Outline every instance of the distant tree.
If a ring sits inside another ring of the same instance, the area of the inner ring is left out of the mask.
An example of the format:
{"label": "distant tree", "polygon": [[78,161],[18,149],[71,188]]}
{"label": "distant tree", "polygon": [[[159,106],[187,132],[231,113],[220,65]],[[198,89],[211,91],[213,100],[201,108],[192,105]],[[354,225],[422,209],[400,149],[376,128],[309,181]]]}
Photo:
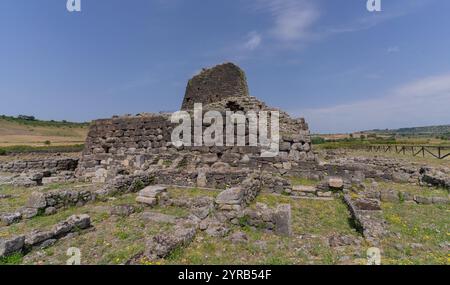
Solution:
{"label": "distant tree", "polygon": [[46,145],[51,145],[51,141],[47,140],[43,143]]}

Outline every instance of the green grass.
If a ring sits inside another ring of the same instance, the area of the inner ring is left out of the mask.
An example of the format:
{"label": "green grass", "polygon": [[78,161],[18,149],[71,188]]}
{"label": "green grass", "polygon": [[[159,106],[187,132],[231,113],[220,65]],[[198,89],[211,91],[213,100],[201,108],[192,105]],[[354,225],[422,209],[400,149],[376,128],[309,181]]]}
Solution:
{"label": "green grass", "polygon": [[291,184],[294,186],[296,185],[313,186],[317,185],[319,181],[305,178],[295,177],[290,177]]}
{"label": "green grass", "polygon": [[22,263],[23,259],[23,254],[21,253],[14,253],[10,255],[5,257],[1,257],[0,260],[0,265],[18,265]]}
{"label": "green grass", "polygon": [[13,153],[43,153],[74,152],[79,152],[83,150],[84,148],[84,144],[78,144],[74,145],[70,145],[52,146],[51,145],[45,146],[38,146],[20,145],[12,146],[0,147],[0,155],[7,155]]}
{"label": "green grass", "polygon": [[79,128],[80,127],[85,127],[90,126],[88,122],[79,123],[75,122],[59,121],[49,120],[51,121],[39,120],[28,120],[16,118],[16,117],[1,115],[0,118],[2,120],[9,122],[17,123],[22,125],[36,127],[69,127],[67,128],[75,127]]}
{"label": "green grass", "polygon": [[[448,256],[447,248],[444,244],[449,241],[449,227],[450,223],[449,208],[447,205],[421,205],[399,204],[383,203],[382,207],[384,217],[389,225],[389,230],[392,234],[382,241],[382,246],[384,250],[382,261],[385,264],[450,264]],[[413,245],[419,243],[419,247]]]}
{"label": "green grass", "polygon": [[[348,210],[344,204],[338,199],[331,201],[298,199],[261,193],[251,207],[255,206],[256,202],[262,202],[273,208],[282,203],[290,203],[292,212],[293,237],[282,237],[270,232],[248,226],[229,225],[231,232],[242,231],[248,236],[248,242],[240,243],[231,242],[228,238],[216,238],[208,236],[205,232],[199,232],[192,243],[186,247],[181,247],[172,252],[168,258],[148,264],[300,264],[340,264],[343,257],[351,263],[365,263],[365,253],[369,245],[364,242],[359,246],[353,245],[340,248],[331,248],[328,244],[328,238],[332,235],[348,235],[362,240],[360,235],[353,227]],[[46,230],[73,214],[89,213],[94,228],[67,239],[61,239],[48,249],[41,251],[34,250],[22,257],[19,253],[0,260],[0,264],[65,264],[67,259],[66,252],[68,247],[79,247],[82,253],[81,264],[122,264],[145,249],[146,240],[154,235],[172,230],[173,224],[147,222],[140,218],[142,210],[155,211],[180,217],[188,215],[188,210],[175,207],[163,207],[147,208],[135,203],[135,192],[105,200],[89,203],[82,207],[73,207],[62,209],[52,216],[40,216],[6,227],[0,228],[0,238],[27,233],[34,229]],[[388,224],[390,235],[382,239],[382,264],[448,264],[444,243],[448,241],[450,219],[448,205],[412,205],[404,203],[382,203],[383,211],[382,215]],[[169,194],[177,198],[192,198],[207,195],[214,196],[219,192],[197,189],[169,189]],[[127,217],[110,216],[109,211],[113,205],[130,204],[140,209],[134,214]],[[2,192],[19,194],[22,203],[34,189],[26,189],[7,187]],[[415,248],[414,243],[423,245],[421,249]],[[12,199],[4,199],[1,203],[9,203]],[[19,205],[19,201],[13,202],[15,208]],[[57,184],[51,187],[57,188]]]}
{"label": "green grass", "polygon": [[[378,190],[384,191],[391,190],[395,190],[406,193],[409,193],[413,195],[417,195],[427,197],[448,197],[448,191],[442,188],[432,187],[425,187],[408,183],[400,183],[380,181],[378,182]],[[371,184],[370,182],[365,182],[365,185],[369,188]]]}

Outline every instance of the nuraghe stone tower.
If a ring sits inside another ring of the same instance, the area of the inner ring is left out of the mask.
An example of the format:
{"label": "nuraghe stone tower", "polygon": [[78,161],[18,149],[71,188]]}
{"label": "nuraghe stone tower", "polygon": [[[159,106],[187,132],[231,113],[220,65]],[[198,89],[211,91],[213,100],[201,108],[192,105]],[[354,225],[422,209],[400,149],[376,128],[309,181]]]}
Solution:
{"label": "nuraghe stone tower", "polygon": [[[203,146],[175,147],[171,142],[171,134],[176,124],[171,123],[169,114],[139,114],[135,116],[125,116],[93,121],[88,134],[77,174],[95,182],[105,182],[119,175],[131,175],[141,173],[155,172],[159,183],[192,186],[222,187],[238,184],[250,173],[258,172],[286,174],[286,169],[293,169],[314,164],[315,156],[312,151],[308,126],[303,118],[293,119],[285,112],[268,106],[263,102],[249,95],[245,74],[239,67],[231,63],[226,63],[209,69],[205,69],[188,82],[182,108],[189,111],[197,103],[203,103],[204,110],[234,111],[246,111],[276,110],[280,112],[280,151],[278,156],[270,158],[260,157],[260,146]],[[283,183],[271,178],[272,182],[283,188]]]}

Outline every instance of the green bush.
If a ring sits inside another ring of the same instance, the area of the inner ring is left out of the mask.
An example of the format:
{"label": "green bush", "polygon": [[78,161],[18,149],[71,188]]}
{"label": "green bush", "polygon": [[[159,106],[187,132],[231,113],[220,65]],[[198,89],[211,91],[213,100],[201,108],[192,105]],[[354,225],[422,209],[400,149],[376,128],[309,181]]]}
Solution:
{"label": "green bush", "polygon": [[322,144],[326,142],[326,140],[324,138],[320,137],[312,137],[311,141],[313,145],[316,144]]}

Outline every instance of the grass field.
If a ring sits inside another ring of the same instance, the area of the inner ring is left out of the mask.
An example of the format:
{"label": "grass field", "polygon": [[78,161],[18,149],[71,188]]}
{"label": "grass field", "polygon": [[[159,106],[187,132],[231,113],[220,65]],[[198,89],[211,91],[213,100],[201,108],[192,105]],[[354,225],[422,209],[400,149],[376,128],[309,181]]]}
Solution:
{"label": "grass field", "polygon": [[77,123],[48,121],[30,121],[4,116],[0,116],[0,147],[25,146],[45,146],[52,145],[56,146],[82,144],[86,137],[88,129],[88,123]]}

